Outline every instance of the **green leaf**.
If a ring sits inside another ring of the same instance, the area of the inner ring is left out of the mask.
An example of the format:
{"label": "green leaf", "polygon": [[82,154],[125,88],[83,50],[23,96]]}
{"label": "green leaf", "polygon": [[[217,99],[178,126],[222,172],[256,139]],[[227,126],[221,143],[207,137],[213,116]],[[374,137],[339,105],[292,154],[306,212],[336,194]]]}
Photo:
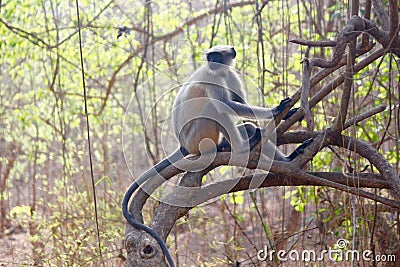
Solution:
{"label": "green leaf", "polygon": [[105,181],[109,186],[112,186],[112,183],[110,177],[106,176],[104,176],[100,178],[95,184],[96,188],[101,182]]}

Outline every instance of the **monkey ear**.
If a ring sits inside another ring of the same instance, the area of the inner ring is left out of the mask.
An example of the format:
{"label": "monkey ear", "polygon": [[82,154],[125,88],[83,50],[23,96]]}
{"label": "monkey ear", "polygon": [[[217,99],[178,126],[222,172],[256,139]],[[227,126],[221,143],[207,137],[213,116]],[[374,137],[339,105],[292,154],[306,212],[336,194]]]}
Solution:
{"label": "monkey ear", "polygon": [[233,46],[232,49],[232,58],[233,60],[236,56],[236,52]]}

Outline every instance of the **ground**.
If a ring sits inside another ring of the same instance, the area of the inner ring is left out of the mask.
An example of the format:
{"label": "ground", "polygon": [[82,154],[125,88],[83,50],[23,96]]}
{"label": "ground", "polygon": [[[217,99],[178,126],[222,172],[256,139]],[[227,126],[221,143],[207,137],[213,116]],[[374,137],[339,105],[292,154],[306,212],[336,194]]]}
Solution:
{"label": "ground", "polygon": [[7,266],[24,266],[29,264],[29,258],[31,247],[27,234],[23,232],[13,234],[0,236],[0,267]]}

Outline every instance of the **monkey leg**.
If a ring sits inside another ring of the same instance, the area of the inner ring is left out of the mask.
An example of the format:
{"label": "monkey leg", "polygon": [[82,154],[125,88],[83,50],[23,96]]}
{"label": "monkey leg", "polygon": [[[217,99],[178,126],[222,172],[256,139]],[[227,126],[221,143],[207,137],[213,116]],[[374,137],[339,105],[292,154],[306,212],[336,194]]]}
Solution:
{"label": "monkey leg", "polygon": [[191,121],[184,126],[180,131],[182,133],[179,137],[179,143],[191,154],[196,154],[207,153],[215,151],[219,141],[220,135],[219,127],[216,121],[206,118],[198,118]]}
{"label": "monkey leg", "polygon": [[217,148],[217,152],[229,152],[231,151],[231,147],[229,142],[228,141],[224,136],[221,141],[218,145]]}
{"label": "monkey leg", "polygon": [[289,161],[293,160],[294,159],[298,156],[304,153],[305,148],[311,144],[313,140],[313,138],[308,138],[310,139],[305,140],[301,145],[296,148],[296,150],[287,157]]}
{"label": "monkey leg", "polygon": [[[313,141],[313,137],[305,141],[292,152],[289,156],[285,156],[269,139],[264,145],[263,150],[263,154],[272,159],[280,161],[290,162],[298,156],[304,153],[305,148]],[[248,140],[249,144],[250,150],[254,148],[254,146],[258,144],[261,140],[262,134],[263,129],[260,128],[251,123],[238,124],[237,127],[241,135],[244,140]],[[217,150],[219,152],[224,152],[231,151],[231,145],[228,139],[224,136],[219,144],[218,143]]]}
{"label": "monkey leg", "polygon": [[283,161],[288,162],[290,161],[288,157],[278,149],[276,145],[270,140],[266,140],[268,141],[264,143],[262,149],[262,153],[270,159],[273,159],[279,161]]}
{"label": "monkey leg", "polygon": [[241,133],[242,137],[244,137],[244,139],[248,139],[249,141],[250,150],[251,150],[260,142],[262,137],[262,132],[265,130],[258,127],[251,123],[243,123],[245,124],[238,125],[239,130]]}
{"label": "monkey leg", "polygon": [[[245,122],[247,123],[240,124],[236,126],[240,133],[243,139],[244,140],[248,140],[250,150],[254,148],[254,146],[258,144],[260,142],[262,135],[262,130],[260,127],[256,127],[253,123]],[[218,146],[217,149],[218,152],[222,152],[231,151],[231,145],[227,138],[224,136]]]}

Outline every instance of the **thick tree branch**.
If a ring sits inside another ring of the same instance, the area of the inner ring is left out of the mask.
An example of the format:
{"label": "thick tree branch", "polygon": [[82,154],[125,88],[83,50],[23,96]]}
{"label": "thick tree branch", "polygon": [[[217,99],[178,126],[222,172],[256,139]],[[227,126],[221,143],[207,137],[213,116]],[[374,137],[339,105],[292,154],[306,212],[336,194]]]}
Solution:
{"label": "thick tree branch", "polygon": [[[162,238],[166,239],[173,226],[178,219],[188,213],[191,208],[213,198],[224,194],[256,188],[282,186],[298,186],[302,185],[315,186],[322,185],[316,182],[312,182],[299,178],[294,179],[283,175],[277,175],[272,173],[249,176],[223,181],[199,187],[201,180],[202,174],[196,173],[188,173],[182,179],[180,186],[195,187],[186,190],[181,187],[176,189],[164,198],[166,201],[160,204],[152,221],[151,226],[155,231],[161,234]],[[375,188],[390,188],[391,184],[387,181],[383,181],[381,176],[374,174],[367,174],[347,175],[340,173],[312,173],[312,175],[328,180],[336,182],[347,186]],[[180,202],[188,203],[188,205],[183,207],[169,205],[164,203],[180,198]],[[141,234],[136,231],[132,231],[129,235],[140,236]],[[255,186],[254,180],[261,181],[259,185]],[[230,187],[230,190],[225,190]]]}
{"label": "thick tree branch", "polygon": [[337,38],[336,44],[333,56],[331,61],[327,61],[323,59],[316,58],[311,60],[310,65],[325,68],[330,68],[334,67],[339,64],[341,59],[345,52],[346,45],[350,40],[354,40],[365,28],[362,19],[356,16],[354,16],[348,20],[347,24],[339,34]]}
{"label": "thick tree branch", "polygon": [[[275,185],[272,181],[286,181],[280,185],[286,185],[288,181],[295,183],[299,183],[328,186],[378,201],[391,207],[400,208],[400,203],[362,190],[357,189],[363,184],[368,182],[371,187],[385,188],[393,186],[392,179],[385,181],[371,179],[381,177],[370,175],[368,180],[359,179],[349,177],[340,175],[330,176],[323,175],[319,176],[319,173],[306,173],[295,165],[290,163],[273,161],[263,157],[259,163],[259,154],[251,152],[249,161],[245,161],[238,156],[232,160],[229,153],[219,153],[210,167],[199,173],[189,173],[184,176],[181,183],[190,186],[198,186],[201,181],[201,177],[212,169],[219,166],[229,164],[229,165],[268,170],[284,179],[272,180],[270,186]],[[205,190],[200,188],[185,188],[179,187],[172,194],[164,198],[165,202],[186,203],[182,205],[171,206],[165,203],[161,204],[150,225],[154,229],[165,239],[177,218],[184,215],[189,209],[203,199],[198,200],[198,190]],[[156,259],[157,264],[161,264],[163,259],[162,254],[157,245],[151,238],[135,229],[128,227],[126,234],[126,245],[128,253],[136,253],[136,256],[127,258],[137,259],[149,253],[139,253],[150,246],[154,253],[151,262]],[[239,179],[224,182],[229,189],[218,187],[220,191],[215,193],[209,190],[203,191],[206,197],[214,197],[220,194],[245,189],[253,184],[252,188],[263,185],[268,186],[269,182],[264,179],[265,177],[256,176],[256,182],[246,176],[247,182],[238,186]],[[190,167],[190,162],[178,167],[169,166],[160,173],[167,179],[181,172],[180,168]],[[373,154],[367,143],[367,149],[357,149],[357,153],[364,151],[369,155]],[[137,210],[133,210],[131,205],[131,213],[136,214],[141,213],[141,207]],[[138,265],[140,262],[131,262],[137,266],[147,266],[145,265]],[[195,168],[201,166],[197,161]],[[327,140],[332,140],[337,141],[337,139],[328,138]],[[350,150],[355,148],[349,145]],[[378,169],[382,169],[382,166],[377,166]],[[149,259],[146,259],[146,263],[149,264]],[[344,143],[338,143],[339,147]],[[329,181],[325,178],[333,178]],[[203,160],[207,163],[207,158]],[[193,157],[194,160],[199,157]],[[330,133],[326,136],[330,137]],[[365,179],[366,175],[362,175]]]}
{"label": "thick tree branch", "polygon": [[[167,203],[177,199],[181,202],[185,202],[189,208],[199,205],[213,198],[229,193],[252,189],[281,186],[319,186],[323,185],[315,181],[310,181],[300,178],[294,179],[285,175],[280,175],[272,173],[264,174],[251,175],[222,181],[186,190],[186,188],[176,188],[171,194],[167,195],[164,199]],[[316,173],[309,173],[310,175],[351,187],[355,187],[360,188],[364,187],[369,188],[373,188],[390,189],[392,185],[390,182],[383,180],[382,175],[364,173],[352,175],[351,174],[335,173],[318,172]]]}
{"label": "thick tree branch", "polygon": [[359,140],[346,136],[341,135],[341,136],[334,137],[329,140],[330,144],[346,148],[350,150],[355,152],[361,156],[367,159],[377,168],[380,173],[386,180],[391,182],[393,185],[392,189],[393,189],[395,193],[397,198],[400,199],[400,179],[398,175],[391,165],[387,161],[382,154],[369,144],[363,141]]}

